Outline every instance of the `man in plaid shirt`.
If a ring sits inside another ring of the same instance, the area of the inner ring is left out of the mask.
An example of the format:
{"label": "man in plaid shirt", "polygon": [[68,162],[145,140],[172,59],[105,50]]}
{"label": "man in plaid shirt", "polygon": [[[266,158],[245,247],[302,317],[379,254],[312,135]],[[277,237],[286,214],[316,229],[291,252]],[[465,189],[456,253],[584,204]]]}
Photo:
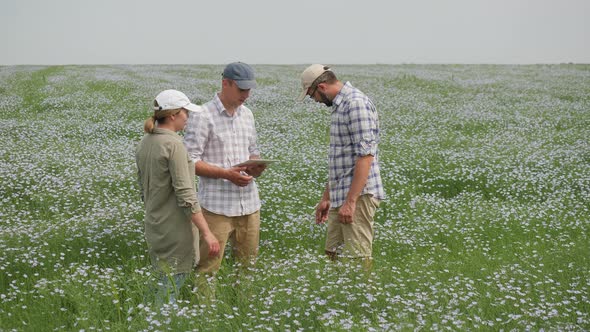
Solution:
{"label": "man in plaid shirt", "polygon": [[205,243],[201,238],[200,245],[200,259],[196,270],[202,274],[211,274],[219,270],[224,254],[224,249],[228,240],[232,244],[232,248],[237,261],[247,266],[253,262],[258,252],[260,224],[260,210],[261,204],[254,178],[260,176],[266,166],[235,167],[235,165],[250,159],[260,159],[253,113],[243,103],[249,96],[251,89],[257,87],[253,69],[245,63],[235,62],[226,66],[223,72],[221,92],[215,95],[214,99],[202,106],[203,110],[190,115],[185,131],[184,141],[190,157],[195,163],[195,173],[199,176],[198,189],[198,197],[204,217],[213,233],[220,243],[220,253],[215,257],[210,257]]}
{"label": "man in plaid shirt", "polygon": [[371,100],[363,93],[348,82],[344,83],[338,80],[329,67],[318,64],[314,64],[305,69],[301,76],[302,91],[298,100],[303,100],[307,95],[313,100],[332,108],[331,114],[329,161],[329,179],[321,199],[316,208],[316,223],[328,222],[325,252],[331,258],[335,260],[338,256],[363,259],[369,267],[372,259],[372,249],[374,217],[376,210],[384,196],[378,160],[379,126],[378,114]]}

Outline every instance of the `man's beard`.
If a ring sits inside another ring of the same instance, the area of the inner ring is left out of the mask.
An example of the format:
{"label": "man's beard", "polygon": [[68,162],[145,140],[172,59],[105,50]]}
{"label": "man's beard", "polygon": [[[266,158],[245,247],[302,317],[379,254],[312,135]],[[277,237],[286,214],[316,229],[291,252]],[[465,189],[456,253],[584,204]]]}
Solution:
{"label": "man's beard", "polygon": [[326,106],[331,107],[333,104],[332,100],[328,99],[328,98],[325,94],[320,91],[317,92],[319,93],[321,98],[321,102],[325,104]]}

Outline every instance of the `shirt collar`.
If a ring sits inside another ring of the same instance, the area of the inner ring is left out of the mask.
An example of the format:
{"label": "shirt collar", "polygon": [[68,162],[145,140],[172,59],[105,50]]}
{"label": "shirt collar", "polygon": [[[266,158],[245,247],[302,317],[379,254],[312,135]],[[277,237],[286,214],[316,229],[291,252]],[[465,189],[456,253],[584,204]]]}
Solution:
{"label": "shirt collar", "polygon": [[163,128],[159,128],[157,127],[153,129],[153,134],[169,135],[174,136],[180,138],[180,136],[175,132],[171,130]]}
{"label": "shirt collar", "polygon": [[351,83],[347,81],[343,86],[339,92],[335,97],[333,100],[333,110],[336,110],[340,105],[343,101],[345,96],[349,94],[353,87],[352,87]]}
{"label": "shirt collar", "polygon": [[[219,97],[219,93],[216,93],[213,101],[215,106],[215,108],[220,115],[222,115],[222,114],[226,116],[231,117],[225,108]],[[242,105],[241,105],[236,109],[235,116],[239,116],[241,112]]]}

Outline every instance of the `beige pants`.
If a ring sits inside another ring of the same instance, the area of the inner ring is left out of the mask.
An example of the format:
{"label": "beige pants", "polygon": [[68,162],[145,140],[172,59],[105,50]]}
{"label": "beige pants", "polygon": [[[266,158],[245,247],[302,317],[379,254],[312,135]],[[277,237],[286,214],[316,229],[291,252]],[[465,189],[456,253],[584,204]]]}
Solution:
{"label": "beige pants", "polygon": [[230,217],[213,213],[202,208],[203,215],[211,231],[219,241],[220,247],[220,251],[217,257],[209,257],[208,245],[203,241],[200,241],[200,259],[196,270],[201,273],[206,273],[217,272],[220,268],[226,245],[229,240],[237,262],[248,265],[253,263],[258,253],[259,245],[260,219],[260,210],[254,213],[249,215]]}
{"label": "beige pants", "polygon": [[327,253],[337,255],[344,257],[357,258],[363,257],[368,258],[372,258],[372,244],[374,232],[373,228],[374,224],[373,218],[380,201],[376,199],[371,195],[367,194],[360,196],[357,201],[352,224],[344,224],[339,221],[338,214],[339,208],[333,208],[329,210],[326,244],[325,249]]}

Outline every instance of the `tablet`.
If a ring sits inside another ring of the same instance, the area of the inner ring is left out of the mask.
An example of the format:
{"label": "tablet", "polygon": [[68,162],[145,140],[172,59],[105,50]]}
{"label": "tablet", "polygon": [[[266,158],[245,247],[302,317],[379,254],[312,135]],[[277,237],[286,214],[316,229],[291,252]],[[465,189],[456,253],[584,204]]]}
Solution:
{"label": "tablet", "polygon": [[251,159],[235,165],[233,165],[233,167],[250,166],[258,165],[262,164],[267,165],[277,162],[278,162],[278,160],[262,159]]}

